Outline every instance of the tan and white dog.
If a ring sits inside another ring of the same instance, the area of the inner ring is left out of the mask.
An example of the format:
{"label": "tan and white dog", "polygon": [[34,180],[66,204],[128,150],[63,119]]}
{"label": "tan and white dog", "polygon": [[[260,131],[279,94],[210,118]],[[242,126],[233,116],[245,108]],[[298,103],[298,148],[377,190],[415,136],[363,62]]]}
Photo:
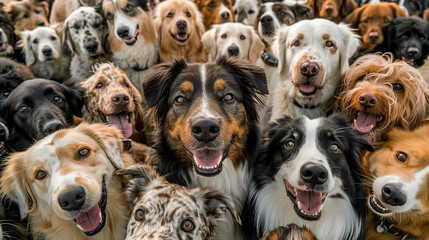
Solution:
{"label": "tan and white dog", "polygon": [[337,24],[325,19],[314,19],[312,20],[303,20],[288,27],[282,28],[279,32],[274,47],[279,59],[279,64],[278,68],[279,74],[278,82],[273,85],[274,90],[273,95],[272,110],[271,122],[281,117],[286,114],[294,118],[304,115],[312,119],[323,116],[332,109],[333,99],[333,95],[336,89],[340,84],[341,76],[349,67],[349,59],[357,49],[359,45],[359,41],[358,36],[353,33],[349,27],[343,24]]}
{"label": "tan and white dog", "polygon": [[122,177],[113,175],[116,170],[132,163],[132,159],[122,151],[122,134],[116,128],[100,124],[82,124],[75,128],[62,130],[50,135],[36,143],[26,151],[11,155],[6,164],[1,180],[1,193],[8,196],[18,203],[22,217],[28,215],[33,234],[35,239],[125,239],[129,211],[126,198],[123,192],[126,182]]}

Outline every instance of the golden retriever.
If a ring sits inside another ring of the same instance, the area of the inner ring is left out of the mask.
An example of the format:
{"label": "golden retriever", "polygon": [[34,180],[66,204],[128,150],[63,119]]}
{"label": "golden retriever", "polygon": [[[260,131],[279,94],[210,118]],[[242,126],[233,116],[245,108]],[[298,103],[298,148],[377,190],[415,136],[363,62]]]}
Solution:
{"label": "golden retriever", "polygon": [[160,58],[161,62],[168,62],[182,56],[189,62],[205,62],[206,58],[203,46],[201,43],[201,38],[205,28],[203,23],[202,16],[195,4],[189,0],[167,0],[159,4],[156,9],[155,18],[154,22],[160,47]]}
{"label": "golden retriever", "polygon": [[122,151],[122,134],[115,128],[100,124],[82,124],[74,128],[61,130],[50,135],[36,143],[26,151],[11,155],[8,159],[1,180],[1,193],[10,197],[18,203],[22,216],[28,215],[34,239],[125,239],[129,211],[126,198],[124,193],[125,179],[119,176],[113,175],[116,170],[132,164],[132,159]]}

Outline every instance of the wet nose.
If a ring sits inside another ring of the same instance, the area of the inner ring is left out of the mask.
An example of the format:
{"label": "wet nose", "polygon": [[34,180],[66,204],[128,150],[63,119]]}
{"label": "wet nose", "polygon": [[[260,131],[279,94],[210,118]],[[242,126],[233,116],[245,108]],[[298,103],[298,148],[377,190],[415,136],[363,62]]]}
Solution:
{"label": "wet nose", "polygon": [[203,141],[201,142],[207,143],[216,139],[216,138],[220,133],[220,124],[217,120],[213,119],[200,119],[198,120],[197,120],[192,124],[191,129],[192,135],[199,141]]}
{"label": "wet nose", "polygon": [[125,105],[129,103],[129,96],[125,94],[121,93],[117,94],[115,94],[112,98],[112,102],[117,105]]}
{"label": "wet nose", "polygon": [[370,33],[369,36],[370,41],[374,42],[378,40],[379,38],[379,34],[377,33]]}
{"label": "wet nose", "polygon": [[389,184],[391,183],[384,185],[382,189],[382,200],[392,206],[403,206],[406,202],[406,195],[394,184]]}
{"label": "wet nose", "polygon": [[45,134],[50,134],[59,130],[63,128],[64,126],[62,122],[58,120],[54,120],[45,124],[42,129]]}
{"label": "wet nose", "polygon": [[321,165],[312,163],[306,163],[301,169],[300,174],[303,181],[307,183],[314,184],[320,184],[318,185],[325,183],[328,179],[328,173],[326,169],[326,168]]}
{"label": "wet nose", "polygon": [[230,57],[233,56],[238,56],[239,52],[239,50],[238,46],[233,45],[233,46],[228,47],[228,54]]}
{"label": "wet nose", "polygon": [[273,20],[272,16],[268,15],[267,15],[263,17],[262,17],[260,21],[261,21],[261,24],[268,24],[273,22]]}
{"label": "wet nose", "polygon": [[331,14],[332,14],[334,9],[332,5],[331,7],[330,4],[328,7],[327,5],[325,9],[326,13]]}
{"label": "wet nose", "polygon": [[51,56],[52,54],[52,49],[50,48],[43,48],[42,51],[43,55],[46,56]]}
{"label": "wet nose", "polygon": [[89,53],[95,53],[97,51],[98,47],[98,43],[95,41],[88,41],[85,45],[85,47]]}
{"label": "wet nose", "polygon": [[226,12],[221,13],[221,16],[222,20],[226,20],[225,21],[230,19],[230,13],[228,11],[224,11]]}
{"label": "wet nose", "polygon": [[128,37],[129,35],[129,28],[127,27],[122,26],[124,27],[120,27],[117,29],[117,33],[119,37],[124,38]]}
{"label": "wet nose", "polygon": [[60,206],[63,210],[70,211],[72,211],[81,210],[81,209],[85,202],[86,193],[84,188],[80,186],[76,187],[73,187],[68,190],[62,194],[58,197],[58,202]]}
{"label": "wet nose", "polygon": [[360,104],[365,107],[375,107],[377,105],[378,101],[377,97],[374,95],[370,93],[362,93],[358,98]]}
{"label": "wet nose", "polygon": [[179,20],[178,22],[177,20],[176,26],[180,29],[186,29],[187,27],[187,22],[184,20]]}
{"label": "wet nose", "polygon": [[318,74],[320,70],[319,64],[318,64],[314,62],[303,62],[300,66],[300,70],[301,74],[307,77],[310,77],[314,76]]}
{"label": "wet nose", "polygon": [[407,51],[408,57],[412,57],[416,56],[419,52],[419,49],[414,47],[409,47]]}

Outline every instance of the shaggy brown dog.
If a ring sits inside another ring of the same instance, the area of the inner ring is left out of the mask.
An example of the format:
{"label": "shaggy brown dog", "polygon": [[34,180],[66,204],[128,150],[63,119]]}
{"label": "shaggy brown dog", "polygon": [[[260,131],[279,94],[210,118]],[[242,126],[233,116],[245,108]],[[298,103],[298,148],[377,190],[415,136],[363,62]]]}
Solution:
{"label": "shaggy brown dog", "polygon": [[295,224],[290,224],[284,227],[279,227],[271,231],[264,236],[261,240],[316,240],[316,238],[308,229],[304,227],[302,228],[299,227]]}
{"label": "shaggy brown dog", "polygon": [[203,23],[202,16],[194,2],[187,0],[167,0],[159,4],[156,9],[155,20],[154,22],[158,38],[160,49],[160,58],[161,62],[168,62],[180,57],[184,57],[188,62],[205,62],[206,58],[201,39],[205,29]]}
{"label": "shaggy brown dog", "polygon": [[413,239],[422,240],[427,240],[429,235],[429,201],[428,197],[429,193],[429,126],[427,124],[412,131],[404,130],[396,128],[388,132],[386,140],[379,149],[364,159],[364,169],[369,180],[370,194],[368,201],[370,211],[367,217],[367,232],[366,239],[387,240]]}
{"label": "shaggy brown dog", "polygon": [[342,83],[336,103],[337,110],[347,117],[357,131],[367,135],[368,139],[373,143],[382,139],[384,133],[395,126],[407,129],[416,127],[427,115],[429,106],[428,99],[429,94],[427,84],[418,70],[401,61],[393,63],[391,55],[367,55],[360,58],[351,66],[342,79]]}
{"label": "shaggy brown dog", "polygon": [[305,4],[310,7],[311,7],[313,11],[314,17],[319,18],[325,18],[335,22],[339,23],[354,10],[358,6],[354,0],[310,0]]}
{"label": "shaggy brown dog", "polygon": [[6,5],[5,10],[8,14],[9,18],[13,24],[18,35],[19,31],[27,30],[32,30],[39,26],[44,26],[48,25],[48,21],[49,9],[47,1],[39,0],[23,0],[21,1],[12,1]]}

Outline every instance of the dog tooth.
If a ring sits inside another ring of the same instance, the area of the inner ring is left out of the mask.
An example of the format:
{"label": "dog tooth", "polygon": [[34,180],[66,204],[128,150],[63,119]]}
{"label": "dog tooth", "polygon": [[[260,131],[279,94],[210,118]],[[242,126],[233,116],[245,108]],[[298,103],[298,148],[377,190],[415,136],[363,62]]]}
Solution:
{"label": "dog tooth", "polygon": [[322,204],[319,209],[318,212],[318,213],[322,211],[324,204]]}
{"label": "dog tooth", "polygon": [[103,222],[102,221],[102,214],[100,210],[99,215],[99,223]]}
{"label": "dog tooth", "polygon": [[295,188],[294,187],[295,196],[299,195],[298,194],[298,190]]}
{"label": "dog tooth", "polygon": [[76,224],[76,225],[81,231],[85,231],[84,230],[80,225]]}
{"label": "dog tooth", "polygon": [[301,204],[299,200],[297,200],[297,205],[300,210],[302,210]]}

